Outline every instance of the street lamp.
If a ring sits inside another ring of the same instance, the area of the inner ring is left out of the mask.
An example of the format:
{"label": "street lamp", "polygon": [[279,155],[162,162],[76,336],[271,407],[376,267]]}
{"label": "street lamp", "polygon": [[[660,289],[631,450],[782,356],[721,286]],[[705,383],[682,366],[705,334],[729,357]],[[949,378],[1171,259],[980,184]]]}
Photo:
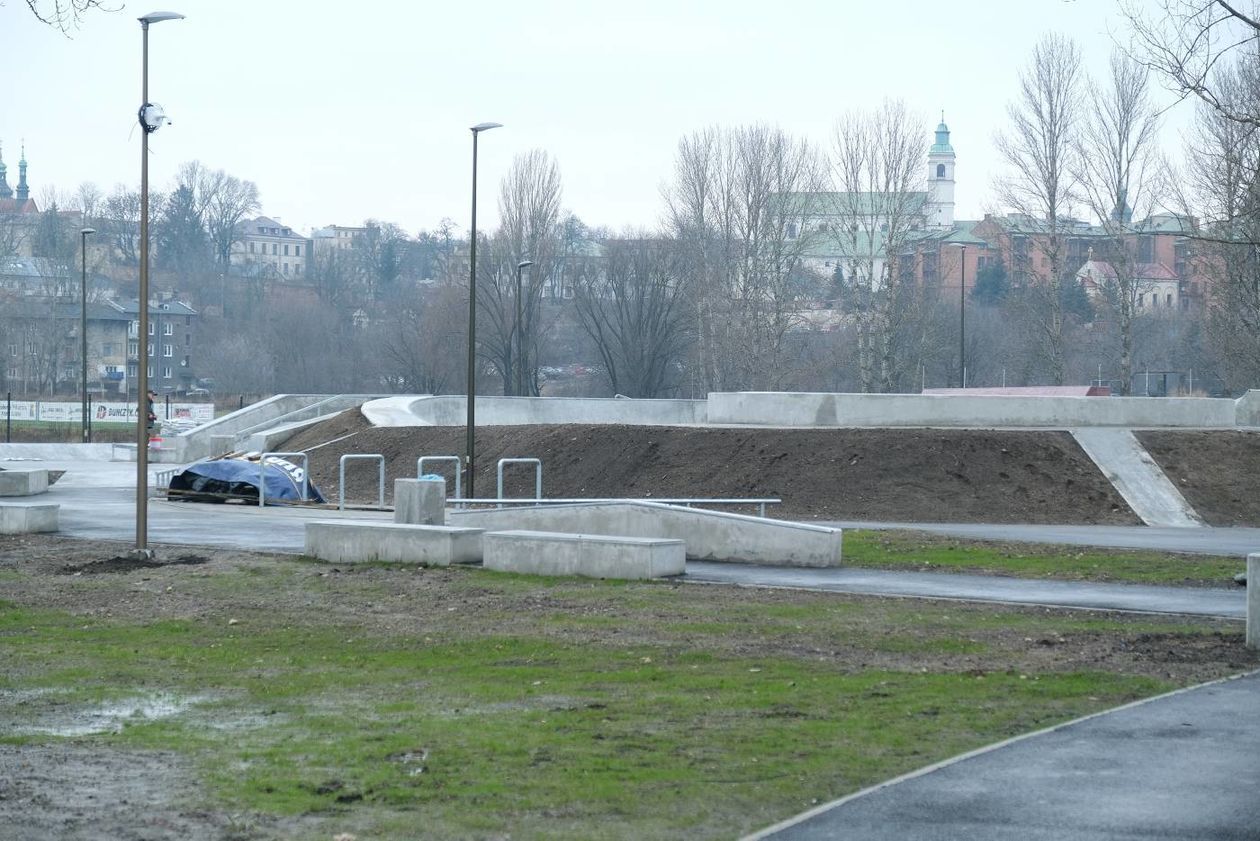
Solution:
{"label": "street lamp", "polygon": [[959,380],[960,388],[966,388],[965,347],[965,296],[966,288],[965,284],[966,274],[966,244],[954,243],[953,246],[961,250],[960,310],[960,343]]}
{"label": "street lamp", "polygon": [[80,325],[81,351],[81,435],[83,443],[90,443],[88,409],[87,372],[87,313],[86,242],[87,236],[97,233],[95,229],[89,227],[85,227],[80,230],[81,240],[81,321]]}
{"label": "street lamp", "polygon": [[518,396],[524,396],[523,380],[524,368],[524,345],[522,303],[522,269],[533,265],[533,261],[525,260],[518,263],[516,275],[516,326],[518,351],[517,368],[517,387],[516,391]]}
{"label": "street lamp", "polygon": [[140,204],[139,255],[137,392],[137,418],[136,539],[135,552],[146,557],[152,555],[147,545],[147,509],[148,425],[147,421],[148,363],[149,242],[148,223],[148,137],[168,121],[162,107],[148,101],[148,32],[151,24],[171,20],[183,19],[184,15],[172,12],[154,12],[139,18],[142,28],[142,104],[138,113],[142,142]]}
{"label": "street lamp", "polygon": [[481,132],[501,127],[500,123],[484,122],[471,127],[473,141],[472,194],[472,217],[470,243],[470,275],[467,368],[466,467],[466,498],[474,498],[474,476],[475,448],[474,441],[476,376],[475,363],[476,296],[476,256],[477,234],[476,218],[477,196],[477,167],[478,137]]}

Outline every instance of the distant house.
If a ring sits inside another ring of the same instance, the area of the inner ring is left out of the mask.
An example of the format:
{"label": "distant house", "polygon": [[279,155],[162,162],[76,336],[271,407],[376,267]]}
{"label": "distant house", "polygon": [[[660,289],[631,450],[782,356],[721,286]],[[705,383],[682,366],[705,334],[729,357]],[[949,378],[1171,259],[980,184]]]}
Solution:
{"label": "distant house", "polygon": [[310,241],[275,219],[260,217],[240,223],[237,241],[232,244],[231,265],[240,269],[242,274],[249,275],[263,274],[287,278],[301,278],[305,276],[310,256]]}
{"label": "distant house", "polygon": [[[1133,267],[1133,288],[1135,295],[1135,309],[1142,312],[1175,311],[1183,306],[1181,295],[1182,282],[1175,271],[1163,263],[1140,263]],[[1114,289],[1118,274],[1112,263],[1090,259],[1076,272],[1076,279],[1091,297],[1104,296],[1108,289]]]}

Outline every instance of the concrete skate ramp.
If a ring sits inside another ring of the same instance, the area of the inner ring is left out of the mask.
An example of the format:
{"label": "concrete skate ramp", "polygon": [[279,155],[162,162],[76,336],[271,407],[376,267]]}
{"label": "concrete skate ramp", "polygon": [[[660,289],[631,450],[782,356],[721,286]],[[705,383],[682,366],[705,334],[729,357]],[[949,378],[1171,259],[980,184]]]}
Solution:
{"label": "concrete skate ramp", "polygon": [[448,525],[483,528],[489,531],[522,530],[635,537],[680,539],[685,541],[687,558],[798,567],[835,567],[841,564],[841,529],[647,502],[630,500],[573,505],[559,505],[450,512]]}
{"label": "concrete skate ramp", "polygon": [[114,448],[112,444],[52,443],[48,444],[28,443],[17,443],[13,444],[0,444],[0,467],[19,467],[23,461],[46,461],[62,463],[78,461],[102,461],[107,462],[112,460]]}
{"label": "concrete skate ramp", "polygon": [[[479,396],[476,401],[476,420],[483,425],[583,424],[684,425],[704,423],[706,419],[706,401],[698,400],[592,398],[548,397],[544,398]],[[426,396],[403,395],[368,401],[362,405],[362,413],[375,427],[458,426],[466,422],[466,399],[459,396]]]}
{"label": "concrete skate ramp", "polygon": [[1124,429],[1095,427],[1072,430],[1072,435],[1133,510],[1149,526],[1180,527],[1195,527],[1204,525],[1202,520],[1142,446],[1130,430]]}

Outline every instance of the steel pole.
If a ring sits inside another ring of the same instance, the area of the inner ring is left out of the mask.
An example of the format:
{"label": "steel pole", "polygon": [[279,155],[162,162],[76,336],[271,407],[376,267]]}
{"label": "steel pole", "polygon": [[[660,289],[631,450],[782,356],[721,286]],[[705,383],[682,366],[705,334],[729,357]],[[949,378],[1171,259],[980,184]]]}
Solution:
{"label": "steel pole", "polygon": [[965,388],[966,369],[965,364],[965,298],[966,288],[965,284],[966,274],[966,265],[965,260],[966,246],[961,246],[961,255],[960,310],[960,373],[959,382],[961,388]]}
{"label": "steel pole", "polygon": [[[147,126],[141,124],[142,145],[140,201],[138,317],[137,404],[136,443],[136,527],[135,550],[139,553],[147,553],[147,485],[148,451],[147,409],[148,375],[147,368],[148,350],[149,250],[148,139]],[[148,103],[148,38],[149,22],[142,19],[142,110]]]}
{"label": "steel pole", "polygon": [[523,324],[522,307],[522,273],[524,266],[518,264],[516,278],[516,322],[517,344],[517,363],[516,392],[517,396],[524,396],[523,384],[524,362],[524,345],[522,328]]}
{"label": "steel pole", "polygon": [[81,322],[80,327],[81,341],[81,435],[83,444],[89,441],[88,424],[87,367],[87,339],[86,335],[87,323],[86,298],[87,285],[86,280],[86,239],[89,234],[85,231],[81,231]]}
{"label": "steel pole", "polygon": [[476,302],[477,188],[477,167],[478,131],[473,129],[472,185],[469,302],[467,365],[466,432],[466,445],[467,497],[475,497],[474,484],[475,442],[474,443],[476,377],[475,360]]}

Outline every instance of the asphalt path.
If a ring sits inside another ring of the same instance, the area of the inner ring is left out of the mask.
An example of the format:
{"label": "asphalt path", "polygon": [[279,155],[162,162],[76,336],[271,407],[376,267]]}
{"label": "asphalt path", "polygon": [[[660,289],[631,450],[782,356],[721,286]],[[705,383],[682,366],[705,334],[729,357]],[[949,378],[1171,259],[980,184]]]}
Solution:
{"label": "asphalt path", "polygon": [[1260,837],[1260,673],[1209,684],[1142,702],[997,745],[883,784],[819,808],[749,837],[779,841],[818,841],[834,839],[857,841],[1009,841],[1134,841],[1150,839],[1216,839],[1220,841],[1254,841]]}

